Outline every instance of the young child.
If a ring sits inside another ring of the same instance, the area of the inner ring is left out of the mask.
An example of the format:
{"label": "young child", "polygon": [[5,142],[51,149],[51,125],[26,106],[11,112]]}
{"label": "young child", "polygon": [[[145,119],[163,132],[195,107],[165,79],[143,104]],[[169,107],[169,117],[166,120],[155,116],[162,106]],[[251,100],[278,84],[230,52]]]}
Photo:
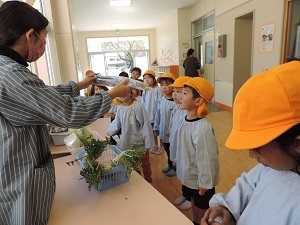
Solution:
{"label": "young child", "polygon": [[[169,138],[170,134],[169,126],[170,122],[170,118],[172,110],[176,107],[176,103],[174,101],[172,97],[173,89],[168,86],[175,82],[175,76],[171,73],[166,73],[157,79],[160,85],[160,87],[161,91],[164,96],[159,100],[157,108],[153,130],[159,137],[162,141],[163,143],[164,149],[166,152],[168,159],[167,163],[167,167],[163,168],[161,172],[166,173],[173,169],[173,163],[170,159],[170,142]],[[157,151],[153,153],[158,154],[163,153],[158,151]]]}
{"label": "young child", "polygon": [[[176,161],[177,141],[177,137],[178,129],[180,125],[184,120],[187,113],[187,111],[185,110],[181,110],[180,107],[182,95],[183,87],[182,87],[185,82],[192,77],[186,76],[180,76],[175,80],[176,81],[172,84],[168,86],[173,88],[173,97],[174,101],[177,105],[176,106],[172,111],[170,119],[170,126],[169,124],[170,132],[170,159],[173,163],[173,167],[170,171],[166,173],[166,176],[175,176],[176,174],[176,166],[175,159]],[[174,202],[176,206],[177,204],[181,210],[186,210],[190,208],[191,208],[191,199],[187,197],[185,193],[183,187],[182,189],[183,191],[182,196],[178,197]]]}
{"label": "young child", "polygon": [[179,127],[177,136],[176,169],[178,179],[180,180],[183,186],[184,193],[193,200],[192,205],[194,224],[200,224],[201,219],[204,215],[205,211],[209,208],[209,201],[215,192],[215,187],[219,181],[219,171],[218,148],[217,142],[214,133],[213,128],[205,117],[209,112],[208,105],[214,94],[214,90],[211,84],[203,78],[198,77],[187,80],[183,87],[183,92],[180,110],[187,110],[187,114],[184,121]]}
{"label": "young child", "polygon": [[257,160],[260,163],[247,173],[243,173],[240,178],[237,179],[236,184],[227,194],[218,194],[214,195],[210,202],[211,208],[206,213],[201,222],[202,225],[212,224],[235,225],[252,225],[265,224],[269,225],[280,224],[290,225],[295,224],[299,224],[300,218],[300,159],[300,81],[299,76],[300,66],[300,62],[294,61],[267,70],[248,79],[238,92],[235,99],[233,111],[233,128],[225,144],[229,148],[237,150],[249,150],[249,156]]}
{"label": "young child", "polygon": [[137,147],[137,150],[146,150],[146,156],[142,160],[142,166],[145,179],[150,183],[152,182],[151,171],[149,157],[149,149],[154,147],[154,139],[151,124],[149,120],[145,109],[142,104],[134,100],[133,91],[125,96],[116,98],[122,103],[118,108],[115,118],[109,126],[107,131],[108,135],[112,136],[117,134],[120,129],[122,130],[120,137],[121,150],[128,150],[134,143]]}
{"label": "young child", "polygon": [[142,72],[140,68],[139,67],[136,67],[132,68],[130,72],[131,72],[131,79],[138,80],[143,81],[138,78],[140,77]]}
{"label": "young child", "polygon": [[[145,108],[152,126],[153,128],[155,117],[155,116],[157,109],[157,105],[158,101],[162,96],[162,94],[158,86],[157,87],[157,82],[155,76],[155,72],[152,70],[147,70],[143,75],[143,81],[147,86],[148,88],[143,91],[142,96],[141,102]],[[158,146],[158,138],[155,134],[154,136],[155,146],[149,152],[153,153],[157,151],[163,152],[162,142],[160,148]]]}

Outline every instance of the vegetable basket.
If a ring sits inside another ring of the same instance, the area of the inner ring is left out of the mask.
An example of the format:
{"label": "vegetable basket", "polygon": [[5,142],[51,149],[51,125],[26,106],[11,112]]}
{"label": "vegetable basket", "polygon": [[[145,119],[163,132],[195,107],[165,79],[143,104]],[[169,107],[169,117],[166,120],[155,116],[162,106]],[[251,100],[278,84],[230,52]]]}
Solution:
{"label": "vegetable basket", "polygon": [[[130,176],[131,175],[126,173],[126,166],[122,164],[112,168],[112,169],[103,172],[102,176],[99,182],[100,182],[100,188],[96,187],[97,191],[103,191],[123,183],[125,183],[129,181]],[[98,161],[102,164],[110,164],[112,159],[113,159],[122,152],[122,151],[115,146],[111,145],[108,145],[106,150],[103,151]],[[82,151],[76,154],[76,158],[83,168],[86,168],[88,165],[86,161],[81,159],[86,152],[85,150]]]}

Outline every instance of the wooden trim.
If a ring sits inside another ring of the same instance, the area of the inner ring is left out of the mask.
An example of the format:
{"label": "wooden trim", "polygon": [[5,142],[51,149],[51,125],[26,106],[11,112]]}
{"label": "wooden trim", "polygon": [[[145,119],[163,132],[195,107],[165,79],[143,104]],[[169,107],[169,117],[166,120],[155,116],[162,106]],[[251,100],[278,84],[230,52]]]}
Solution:
{"label": "wooden trim", "polygon": [[227,106],[223,104],[216,102],[214,102],[214,106],[218,107],[219,108],[224,109],[224,110],[232,112],[232,110],[233,112],[232,107]]}
{"label": "wooden trim", "polygon": [[287,50],[288,39],[287,36],[289,32],[290,29],[289,26],[290,10],[290,5],[292,1],[293,0],[285,0],[284,7],[284,15],[283,30],[282,34],[283,34],[282,38],[281,55],[281,63],[283,63],[287,62],[286,56]]}

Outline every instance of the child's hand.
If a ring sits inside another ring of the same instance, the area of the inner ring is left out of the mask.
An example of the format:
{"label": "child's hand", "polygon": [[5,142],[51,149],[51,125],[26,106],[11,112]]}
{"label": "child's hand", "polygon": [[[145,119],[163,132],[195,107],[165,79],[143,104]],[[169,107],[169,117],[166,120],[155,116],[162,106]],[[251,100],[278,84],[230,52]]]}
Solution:
{"label": "child's hand", "polygon": [[201,220],[201,225],[220,225],[218,224],[227,225],[235,225],[236,223],[234,218],[227,208],[226,208],[223,206],[215,206],[208,209],[205,214]]}
{"label": "child's hand", "polygon": [[203,195],[202,196],[206,194],[204,193],[208,190],[206,189],[204,189],[200,187],[198,187],[199,193],[199,195]]}
{"label": "child's hand", "polygon": [[112,112],[110,112],[106,114],[102,117],[107,118],[113,118],[114,119],[115,118],[115,114]]}

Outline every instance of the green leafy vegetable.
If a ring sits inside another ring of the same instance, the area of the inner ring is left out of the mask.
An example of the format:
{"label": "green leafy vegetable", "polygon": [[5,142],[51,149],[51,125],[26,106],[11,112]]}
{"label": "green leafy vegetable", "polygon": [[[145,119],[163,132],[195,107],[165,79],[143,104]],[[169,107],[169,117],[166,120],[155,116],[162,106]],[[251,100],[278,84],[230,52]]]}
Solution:
{"label": "green leafy vegetable", "polygon": [[111,160],[110,165],[105,164],[105,165],[101,163],[97,160],[106,149],[108,144],[111,142],[107,139],[105,141],[97,140],[88,137],[85,141],[85,146],[86,154],[82,157],[73,161],[67,162],[69,166],[74,164],[75,161],[82,160],[86,160],[87,164],[87,167],[81,169],[80,174],[85,180],[88,185],[88,190],[90,191],[92,186],[96,186],[99,190],[101,188],[100,181],[103,177],[103,172],[108,171],[112,169],[117,166],[124,164],[126,168],[126,172],[128,176],[133,170],[139,170],[141,166],[141,161],[140,163],[141,158],[145,155],[145,151],[139,150],[140,151],[135,150],[135,146],[132,146],[132,149],[121,152],[118,156]]}

